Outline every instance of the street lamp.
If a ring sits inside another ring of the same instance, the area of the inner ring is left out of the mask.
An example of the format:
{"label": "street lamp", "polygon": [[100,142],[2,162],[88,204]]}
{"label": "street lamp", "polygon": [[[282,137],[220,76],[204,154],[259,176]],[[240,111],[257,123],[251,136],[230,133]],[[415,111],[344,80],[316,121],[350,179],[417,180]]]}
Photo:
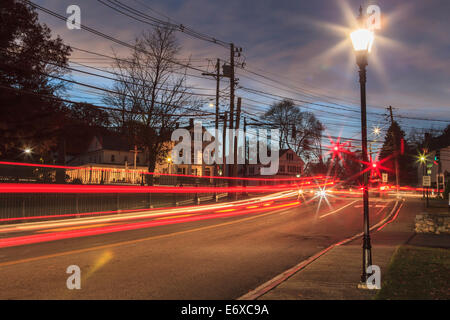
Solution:
{"label": "street lamp", "polygon": [[375,127],[373,131],[373,132],[375,135],[379,135],[380,133],[380,128],[379,127]]}
{"label": "street lamp", "polygon": [[[427,156],[425,152],[419,154],[419,162],[421,163],[422,167],[422,176],[425,176],[425,173],[427,161]],[[424,200],[426,196],[425,194],[425,190],[423,185],[422,184],[423,198]]]}
{"label": "street lamp", "polygon": [[[359,68],[359,75],[361,102],[361,119],[362,141],[362,158],[363,163],[369,163],[367,149],[367,131],[366,108],[366,67],[368,64],[368,54],[370,53],[374,40],[374,33],[371,31],[365,28],[363,21],[362,7],[360,7],[358,21],[359,19],[359,29],[353,31],[350,35],[356,57],[356,63]],[[368,277],[367,272],[367,268],[372,265],[371,245],[370,241],[369,218],[369,203],[368,180],[368,170],[364,169],[363,178],[363,197],[364,219],[363,253],[362,270],[361,282],[363,286],[365,285]]]}
{"label": "street lamp", "polygon": [[172,161],[171,157],[168,157],[167,159],[168,167],[168,171],[167,169],[168,174],[171,174],[170,165],[171,167]]}

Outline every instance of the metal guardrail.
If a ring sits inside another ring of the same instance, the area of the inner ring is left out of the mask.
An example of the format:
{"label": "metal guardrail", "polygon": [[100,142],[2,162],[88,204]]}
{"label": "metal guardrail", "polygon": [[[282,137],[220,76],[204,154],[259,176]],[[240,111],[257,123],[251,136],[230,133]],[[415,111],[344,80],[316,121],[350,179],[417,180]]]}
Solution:
{"label": "metal guardrail", "polygon": [[[111,214],[125,211],[177,206],[202,203],[227,198],[228,192],[218,194],[214,193],[213,187],[221,187],[249,185],[270,185],[281,182],[276,179],[267,179],[271,181],[243,181],[239,179],[228,181],[226,177],[219,178],[174,174],[170,175],[164,174],[141,172],[136,177],[136,172],[118,168],[105,168],[73,167],[41,164],[8,162],[2,161],[0,165],[0,181],[5,187],[0,196],[0,224],[12,223],[60,218],[70,218],[92,214]],[[37,191],[27,192],[8,192],[7,184],[60,185],[80,185],[80,187],[98,185],[134,186],[134,188],[150,184],[154,186],[191,187],[201,187],[202,193],[182,193],[177,192],[169,193],[132,192],[122,191],[104,193],[76,191],[72,193],[53,191],[46,193]],[[288,182],[281,180],[282,184]],[[207,191],[211,186],[211,192]]]}
{"label": "metal guardrail", "polygon": [[[192,194],[174,193],[170,194],[162,193],[155,194],[149,193],[107,193],[103,194],[91,193],[87,194],[83,193],[78,194],[62,193],[42,194],[2,193],[0,196],[0,224],[35,221],[33,218],[43,220],[57,218],[73,218],[81,215],[92,214],[109,214],[118,213],[125,211],[166,207],[171,207],[215,201],[215,194]],[[227,194],[219,194],[218,198],[224,198]]]}

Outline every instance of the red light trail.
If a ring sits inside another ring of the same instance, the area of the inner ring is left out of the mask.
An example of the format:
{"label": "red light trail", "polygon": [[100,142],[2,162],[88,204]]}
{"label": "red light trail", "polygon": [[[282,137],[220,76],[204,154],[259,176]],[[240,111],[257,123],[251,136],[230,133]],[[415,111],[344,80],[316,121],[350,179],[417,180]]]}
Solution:
{"label": "red light trail", "polygon": [[222,213],[215,213],[185,217],[176,218],[164,220],[156,220],[116,225],[100,227],[95,227],[87,229],[65,231],[42,234],[35,234],[4,239],[0,239],[0,248],[52,241],[73,238],[97,235],[108,233],[133,230],[152,227],[181,223],[191,222],[201,220],[230,217],[254,213],[258,213],[266,211],[291,207],[298,206],[301,204],[299,200],[287,203],[256,208],[252,209],[248,209],[243,206],[238,206],[237,209],[242,209],[237,211]]}
{"label": "red light trail", "polygon": [[[300,186],[296,184],[285,185],[249,186],[244,187],[240,186],[234,187],[187,187],[165,186],[127,186],[105,185],[71,185],[49,184],[19,184],[2,183],[0,186],[0,193],[81,193],[85,194],[90,193],[172,193],[226,193],[253,192],[268,192],[287,191],[300,188],[306,186]],[[322,186],[333,185],[333,182],[311,185],[306,188],[310,188]]]}

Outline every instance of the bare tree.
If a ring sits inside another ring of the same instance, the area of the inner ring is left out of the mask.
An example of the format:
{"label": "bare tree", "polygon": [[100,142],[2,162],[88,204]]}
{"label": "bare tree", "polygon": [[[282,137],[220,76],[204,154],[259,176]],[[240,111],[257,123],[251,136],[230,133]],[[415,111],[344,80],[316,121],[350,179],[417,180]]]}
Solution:
{"label": "bare tree", "polygon": [[149,32],[144,32],[140,38],[136,39],[135,45],[129,57],[124,60],[115,55],[114,68],[118,75],[111,92],[105,98],[106,102],[118,108],[113,118],[120,127],[121,131],[131,137],[134,143],[145,149],[149,153],[148,170],[153,173],[157,163],[165,159],[170,148],[167,142],[171,140],[171,134],[186,112],[192,113],[198,111],[198,105],[191,92],[186,85],[186,72],[187,64],[181,64],[176,61],[176,57],[180,50],[172,28],[158,27]]}
{"label": "bare tree", "polygon": [[263,119],[271,125],[280,130],[280,148],[289,148],[296,152],[307,164],[311,159],[320,157],[320,144],[322,135],[323,127],[320,121],[315,117],[313,113],[301,111],[299,107],[295,105],[292,100],[284,99],[283,101],[273,104],[269,110],[264,114]]}

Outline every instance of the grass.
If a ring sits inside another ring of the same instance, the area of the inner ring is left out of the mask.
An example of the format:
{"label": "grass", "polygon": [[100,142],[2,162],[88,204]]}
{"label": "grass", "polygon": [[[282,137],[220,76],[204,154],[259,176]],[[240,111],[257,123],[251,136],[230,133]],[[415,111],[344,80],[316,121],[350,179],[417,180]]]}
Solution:
{"label": "grass", "polygon": [[405,299],[412,300],[446,300],[450,299],[450,250],[444,249],[409,246],[401,246],[392,258],[387,274],[382,275],[382,287],[374,299],[385,300],[401,300]]}

